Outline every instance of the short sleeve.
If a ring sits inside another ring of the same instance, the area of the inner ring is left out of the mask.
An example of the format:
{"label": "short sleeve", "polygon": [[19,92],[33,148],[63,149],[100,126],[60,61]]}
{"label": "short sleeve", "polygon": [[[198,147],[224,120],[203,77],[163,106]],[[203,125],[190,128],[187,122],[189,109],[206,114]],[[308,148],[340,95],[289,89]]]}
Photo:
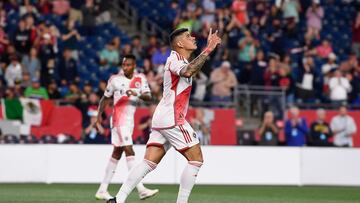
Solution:
{"label": "short sleeve", "polygon": [[177,54],[173,54],[172,59],[169,63],[169,69],[172,73],[177,75],[180,76],[180,72],[187,64],[182,58],[182,57]]}
{"label": "short sleeve", "polygon": [[112,97],[114,92],[114,88],[112,84],[112,79],[111,77],[108,81],[104,94],[105,97]]}

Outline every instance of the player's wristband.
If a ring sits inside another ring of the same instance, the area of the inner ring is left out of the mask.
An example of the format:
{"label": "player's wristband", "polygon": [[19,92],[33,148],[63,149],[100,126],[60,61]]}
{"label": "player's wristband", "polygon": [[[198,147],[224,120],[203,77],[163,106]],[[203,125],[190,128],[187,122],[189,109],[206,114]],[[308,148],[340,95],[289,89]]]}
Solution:
{"label": "player's wristband", "polygon": [[204,52],[207,56],[210,55],[211,51],[207,46],[203,51],[203,54]]}

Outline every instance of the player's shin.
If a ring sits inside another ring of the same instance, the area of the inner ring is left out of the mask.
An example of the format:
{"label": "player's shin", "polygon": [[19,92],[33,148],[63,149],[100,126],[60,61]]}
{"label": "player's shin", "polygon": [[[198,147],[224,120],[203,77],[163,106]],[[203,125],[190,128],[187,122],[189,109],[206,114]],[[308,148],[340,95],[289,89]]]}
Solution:
{"label": "player's shin", "polygon": [[127,197],[139,182],[150,172],[156,168],[157,164],[148,160],[144,159],[144,160],[134,167],[130,172],[126,181],[124,182],[116,196],[117,201],[120,202],[125,202],[125,201]]}
{"label": "player's shin", "polygon": [[110,183],[116,170],[118,163],[119,160],[115,159],[111,157],[111,159],[109,161],[105,171],[105,175],[103,180],[100,186],[99,191],[103,191],[103,192],[107,191],[109,183]]}
{"label": "player's shin", "polygon": [[[127,156],[126,158],[128,170],[131,171],[132,167],[133,168],[135,164],[135,156]],[[139,192],[144,191],[145,189],[144,185],[141,182],[137,184],[136,187]]]}
{"label": "player's shin", "polygon": [[182,174],[180,182],[180,186],[177,201],[177,203],[187,203],[188,201],[189,196],[193,187],[195,183],[196,178],[201,166],[202,166],[202,162],[194,161],[189,161]]}

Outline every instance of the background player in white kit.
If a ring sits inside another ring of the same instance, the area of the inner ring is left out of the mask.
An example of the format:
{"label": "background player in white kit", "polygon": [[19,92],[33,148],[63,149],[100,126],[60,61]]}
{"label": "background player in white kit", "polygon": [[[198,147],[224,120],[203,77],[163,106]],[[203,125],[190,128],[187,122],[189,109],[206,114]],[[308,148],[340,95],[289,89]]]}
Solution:
{"label": "background player in white kit", "polygon": [[[134,55],[125,55],[121,64],[122,70],[117,74],[112,76],[109,80],[103,97],[101,98],[98,109],[98,118],[96,124],[97,129],[101,126],[101,116],[105,108],[112,98],[113,97],[114,104],[111,125],[111,141],[114,147],[112,154],[106,169],[104,178],[95,196],[98,199],[108,200],[113,197],[108,192],[108,186],[115,172],[119,160],[123,152],[125,152],[127,164],[129,171],[134,165],[134,156],[135,154],[132,147],[133,144],[132,137],[134,125],[134,115],[136,108],[136,102],[140,99],[147,101],[151,99],[150,89],[149,88],[148,83],[144,75],[135,73],[136,59]],[[145,199],[158,193],[158,190],[152,190],[145,188],[143,184],[140,183],[136,185],[140,199]]]}
{"label": "background player in white kit", "polygon": [[189,196],[194,185],[197,174],[203,162],[202,154],[198,139],[193,129],[185,119],[187,111],[191,89],[192,78],[201,68],[210,54],[221,41],[216,32],[213,35],[210,28],[207,45],[202,53],[189,63],[188,61],[192,52],[197,49],[195,38],[191,36],[189,31],[185,28],[174,30],[170,35],[170,43],[173,50],[167,60],[164,70],[163,96],[154,113],[152,121],[152,131],[148,142],[145,156],[143,161],[133,168],[127,179],[123,184],[115,198],[108,200],[107,203],[124,203],[129,194],[145,175],[154,170],[165,154],[170,144],[189,161],[183,172],[181,177],[177,203],[187,203]]}

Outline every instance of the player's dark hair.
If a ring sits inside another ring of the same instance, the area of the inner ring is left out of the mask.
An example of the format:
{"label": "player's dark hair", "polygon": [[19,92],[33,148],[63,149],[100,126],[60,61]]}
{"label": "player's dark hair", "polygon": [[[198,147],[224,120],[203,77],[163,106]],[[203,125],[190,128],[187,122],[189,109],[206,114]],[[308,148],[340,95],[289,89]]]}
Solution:
{"label": "player's dark hair", "polygon": [[189,31],[189,29],[187,28],[181,28],[174,30],[169,36],[169,40],[170,44],[172,44],[175,38],[185,32]]}
{"label": "player's dark hair", "polygon": [[135,55],[131,54],[126,54],[128,55],[124,55],[123,58],[124,59],[131,59],[135,61],[136,61],[136,59]]}

